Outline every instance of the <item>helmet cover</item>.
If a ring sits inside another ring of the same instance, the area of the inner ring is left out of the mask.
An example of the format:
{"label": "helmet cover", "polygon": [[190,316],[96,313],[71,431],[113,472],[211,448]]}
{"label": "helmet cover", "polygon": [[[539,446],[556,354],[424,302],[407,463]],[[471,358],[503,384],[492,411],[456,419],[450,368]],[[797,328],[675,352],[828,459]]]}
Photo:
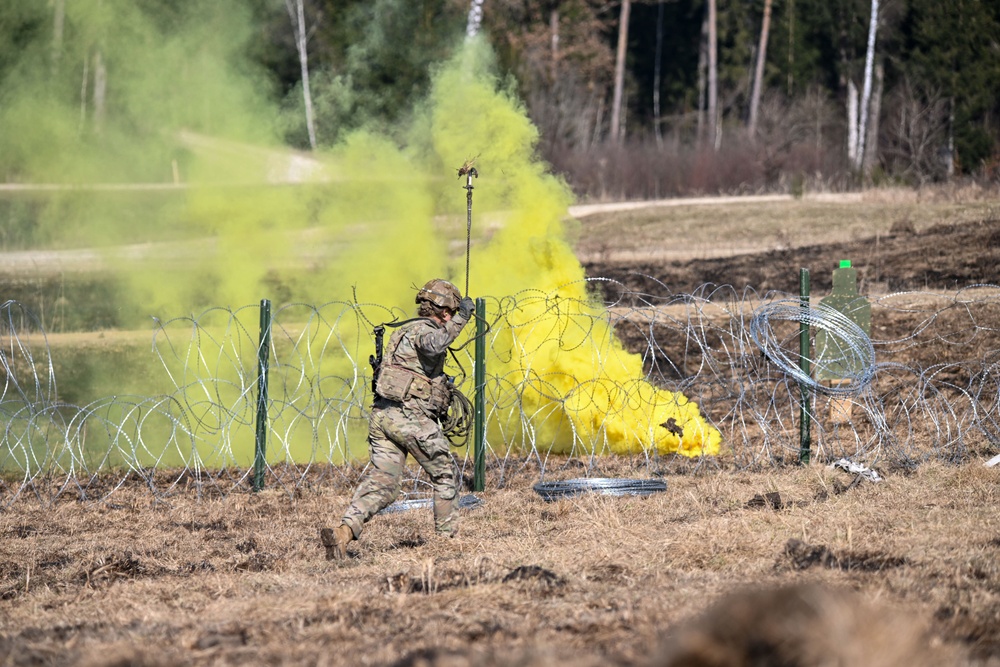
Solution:
{"label": "helmet cover", "polygon": [[447,308],[454,311],[458,309],[461,298],[461,294],[457,288],[451,283],[442,279],[432,279],[423,286],[416,295],[415,302],[419,304],[422,301],[427,301],[440,307]]}

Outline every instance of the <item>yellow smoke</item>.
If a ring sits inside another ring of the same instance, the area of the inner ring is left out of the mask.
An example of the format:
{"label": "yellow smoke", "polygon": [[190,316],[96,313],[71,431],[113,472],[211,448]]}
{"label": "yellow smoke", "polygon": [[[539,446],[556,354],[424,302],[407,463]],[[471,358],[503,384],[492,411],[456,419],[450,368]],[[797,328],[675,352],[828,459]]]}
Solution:
{"label": "yellow smoke", "polygon": [[[177,182],[178,190],[139,195],[87,190],[55,196],[38,209],[39,227],[48,243],[60,248],[109,247],[107,262],[116,271],[119,326],[147,325],[151,314],[165,320],[217,307],[240,308],[266,297],[281,304],[360,300],[412,313],[414,288],[432,277],[448,277],[464,289],[464,255],[456,262],[440,229],[439,217],[465,220],[465,195],[454,169],[472,157],[481,176],[474,183],[476,242],[471,259],[471,295],[518,296],[518,309],[510,313],[504,338],[492,341],[488,372],[524,386],[523,410],[536,418],[537,441],[567,453],[574,443],[607,443],[612,451],[626,453],[652,449],[694,456],[719,452],[720,436],[684,396],[659,389],[644,381],[641,358],[624,350],[599,303],[587,295],[584,272],[567,241],[564,220],[573,195],[535,155],[538,134],[518,100],[498,85],[487,44],[474,39],[436,73],[431,97],[417,107],[406,147],[370,132],[356,132],[330,150],[303,155],[282,149],[274,135],[275,113],[259,93],[263,78],[231,66],[254,32],[236,0],[206,3],[175,32],[162,36],[131,3],[67,3],[67,21],[77,29],[66,43],[59,87],[43,85],[53,68],[44,47],[6,79],[0,147],[23,180],[44,183]],[[98,51],[109,67],[107,107],[99,117],[91,94],[83,99],[57,97],[58,90],[76,91]],[[328,377],[351,374],[368,357],[357,342],[367,333],[361,328],[344,337],[344,355],[312,365]],[[178,384],[234,373],[237,363],[226,358]],[[234,436],[232,446],[242,461],[250,447]],[[137,245],[138,258],[111,246]],[[485,241],[483,221],[489,219],[492,237]]]}
{"label": "yellow smoke", "polygon": [[[561,454],[605,445],[619,455],[653,450],[694,456],[718,454],[721,437],[685,396],[660,389],[645,381],[641,358],[624,350],[601,305],[587,293],[584,271],[568,243],[563,223],[573,196],[565,184],[549,172],[534,152],[539,135],[516,98],[503,90],[491,72],[491,54],[483,42],[474,41],[437,73],[431,95],[412,127],[410,145],[404,150],[385,138],[359,131],[328,152],[311,155],[313,185],[240,187],[274,171],[273,156],[209,148],[194,172],[206,180],[221,180],[229,186],[193,190],[189,196],[186,225],[213,242],[208,258],[188,273],[189,280],[169,280],[170,265],[158,272],[148,265],[131,274],[131,284],[145,303],[167,310],[184,303],[190,313],[217,304],[254,304],[262,292],[285,290],[287,300],[319,304],[336,300],[350,301],[357,290],[363,300],[413,312],[413,288],[432,277],[448,277],[464,289],[464,256],[449,267],[447,244],[433,220],[440,213],[465,220],[465,193],[454,169],[473,156],[481,178],[473,180],[475,212],[492,221],[492,238],[477,241],[471,256],[470,284],[473,295],[517,296],[517,309],[508,314],[501,338],[491,341],[488,372],[522,387],[520,411],[532,417],[533,445]],[[311,361],[326,376],[350,376],[363,354]],[[284,444],[293,457],[310,458],[308,439],[288,437]],[[364,454],[363,433],[351,433],[353,455]],[[238,446],[237,461],[250,461],[250,452]],[[355,346],[360,332],[352,332],[347,345]]]}
{"label": "yellow smoke", "polygon": [[552,442],[551,451],[567,453],[573,445],[573,430],[582,444],[606,441],[613,452],[625,454],[654,448],[662,453],[678,452],[688,456],[717,455],[722,437],[702,416],[697,406],[682,395],[660,389],[643,380],[642,358],[625,351],[599,306],[586,291],[583,270],[567,242],[562,222],[573,197],[565,184],[548,172],[534,154],[538,133],[518,103],[502,91],[489,73],[489,54],[482,42],[468,42],[463,53],[437,76],[431,99],[431,134],[434,151],[444,165],[458,165],[475,154],[482,178],[475,191],[476,210],[503,211],[503,225],[489,242],[477,246],[471,258],[470,290],[477,294],[512,295],[532,289],[545,297],[521,299],[506,320],[508,340],[493,342],[494,356],[487,361],[490,373],[524,383],[523,408],[527,414],[550,415],[562,412],[573,424],[570,430],[557,419],[544,419],[539,441]]}

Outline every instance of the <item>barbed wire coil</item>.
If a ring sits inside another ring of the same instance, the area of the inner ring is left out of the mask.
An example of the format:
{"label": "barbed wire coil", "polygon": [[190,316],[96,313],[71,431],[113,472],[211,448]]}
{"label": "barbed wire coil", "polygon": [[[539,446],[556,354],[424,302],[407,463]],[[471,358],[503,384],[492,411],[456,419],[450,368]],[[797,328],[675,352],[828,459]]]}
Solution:
{"label": "barbed wire coil", "polygon": [[617,478],[579,478],[566,480],[547,482],[539,482],[533,486],[533,490],[541,496],[547,502],[591,492],[595,492],[603,495],[620,496],[646,496],[666,490],[666,483],[660,480]]}
{"label": "barbed wire coil", "polygon": [[[870,337],[859,325],[841,312],[821,304],[816,307],[803,307],[800,302],[792,300],[781,300],[761,306],[755,310],[749,324],[749,333],[751,338],[769,360],[798,383],[805,385],[821,393],[832,395],[855,395],[870,384],[875,374],[875,352]],[[801,367],[801,354],[785,349],[798,344],[799,331],[790,332],[784,339],[779,339],[772,326],[772,321],[787,321],[807,324],[815,329],[825,331],[837,342],[837,354],[833,359],[810,358],[810,367],[815,370],[815,375],[807,374]],[[815,379],[826,368],[834,365],[839,366],[846,382],[832,385],[825,384]]]}
{"label": "barbed wire coil", "polygon": [[[415,496],[411,496],[394,502],[381,510],[379,514],[397,513],[416,509],[433,507],[433,497],[425,494]],[[459,497],[457,505],[459,509],[473,509],[482,505],[484,501],[480,498],[472,494],[467,494]]]}

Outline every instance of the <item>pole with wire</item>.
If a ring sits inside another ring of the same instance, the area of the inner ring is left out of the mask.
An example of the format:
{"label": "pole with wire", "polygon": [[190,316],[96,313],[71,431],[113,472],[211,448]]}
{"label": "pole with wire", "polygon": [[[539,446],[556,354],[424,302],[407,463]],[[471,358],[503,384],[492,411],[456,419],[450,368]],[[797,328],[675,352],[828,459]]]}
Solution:
{"label": "pole with wire", "polygon": [[[475,305],[476,332],[474,354],[474,402],[473,411],[474,415],[473,444],[474,470],[474,491],[481,492],[485,487],[485,325],[485,300],[479,297]],[[458,171],[459,177],[466,176],[467,208],[466,262],[465,273],[465,296],[469,297],[470,283],[471,232],[472,220],[473,178],[478,178],[478,172],[473,165],[475,158],[466,161]]]}
{"label": "pole with wire", "polygon": [[476,341],[474,349],[474,383],[475,387],[474,404],[473,481],[474,491],[481,492],[485,490],[485,341],[486,328],[485,309],[485,300],[481,297],[476,299]]}
{"label": "pole with wire", "polygon": [[[800,463],[808,464],[810,460],[811,440],[811,392],[807,382],[802,381],[800,385]],[[800,368],[804,378],[809,378],[811,371],[810,358],[810,326],[807,318],[803,317],[800,323]],[[800,268],[800,306],[804,312],[808,312],[810,305],[810,274],[808,268]]]}
{"label": "pole with wire", "polygon": [[476,169],[468,164],[459,170],[460,175],[464,172],[467,178],[467,183],[464,187],[467,191],[467,227],[466,250],[465,285],[465,296],[469,295],[470,256],[471,250],[472,203],[474,186],[472,184],[472,179],[479,176]]}
{"label": "pole with wire", "polygon": [[263,489],[266,470],[266,446],[268,426],[268,380],[271,337],[271,301],[263,298],[260,303],[260,333],[258,352],[258,398],[257,402],[255,452],[253,468],[252,488],[255,492]]}

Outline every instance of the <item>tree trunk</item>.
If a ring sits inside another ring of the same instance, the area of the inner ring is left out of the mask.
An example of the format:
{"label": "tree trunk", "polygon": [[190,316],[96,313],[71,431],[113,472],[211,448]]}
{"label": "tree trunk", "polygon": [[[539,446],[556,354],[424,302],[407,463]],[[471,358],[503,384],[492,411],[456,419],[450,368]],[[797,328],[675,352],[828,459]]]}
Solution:
{"label": "tree trunk", "polygon": [[552,63],[551,68],[551,79],[554,84],[558,76],[559,42],[559,14],[558,9],[553,9],[550,14],[551,50]]}
{"label": "tree trunk", "polygon": [[620,12],[619,31],[614,80],[614,88],[611,113],[611,119],[610,138],[613,143],[618,143],[621,136],[621,111],[624,83],[625,60],[626,56],[628,36],[628,28],[631,0],[623,0]]}
{"label": "tree trunk", "polygon": [[954,97],[949,98],[948,133],[946,148],[942,157],[944,163],[946,176],[949,181],[954,177],[955,170],[954,147],[954,125],[955,113],[954,115],[955,104]]}
{"label": "tree trunk", "polygon": [[748,131],[751,141],[755,140],[756,134],[758,114],[766,55],[768,43],[770,18],[771,18],[772,0],[765,0],[764,11],[759,42],[758,55],[755,71],[749,116]]}
{"label": "tree trunk", "polygon": [[870,175],[873,167],[878,159],[878,145],[879,121],[884,84],[884,65],[880,62],[875,68],[875,85],[870,106],[870,118],[866,137],[863,167],[865,175]]}
{"label": "tree trunk", "polygon": [[292,6],[292,0],[285,0],[286,7],[293,25],[293,30],[295,35],[300,63],[307,130],[311,149],[315,151],[317,146],[309,77],[307,46],[307,37],[305,24],[303,0],[295,0],[295,7]]}
{"label": "tree trunk", "polygon": [[858,148],[858,95],[857,88],[853,80],[848,80],[847,85],[847,128],[848,132],[847,145],[848,160],[852,167],[856,165],[858,158],[857,154]]}
{"label": "tree trunk", "polygon": [[466,39],[470,39],[476,36],[480,30],[483,13],[483,5],[485,0],[471,0],[470,10],[467,18]]}
{"label": "tree trunk", "polygon": [[663,0],[659,0],[658,5],[653,84],[653,101],[654,131],[658,147],[662,147],[662,143],[660,99],[661,61],[662,53],[663,31],[663,23],[664,9]]}
{"label": "tree trunk", "polygon": [[65,0],[54,0],[54,7],[53,35],[52,54],[52,62],[53,72],[57,72],[62,53],[65,16]]}
{"label": "tree trunk", "polygon": [[822,143],[823,133],[823,106],[821,98],[819,99],[816,105],[815,128],[814,132],[815,136],[814,153],[817,164],[820,163],[823,147]]}
{"label": "tree trunk", "polygon": [[702,23],[701,38],[699,42],[699,53],[697,79],[698,83],[698,102],[697,125],[697,143],[699,147],[704,146],[706,125],[705,122],[706,100],[707,86],[707,58],[708,50],[707,46],[708,22],[708,15],[707,11],[705,17]]}
{"label": "tree trunk", "polygon": [[879,0],[871,0],[871,16],[866,54],[864,80],[859,112],[858,147],[856,157],[855,168],[860,168],[864,160],[866,132],[869,119],[869,109],[872,86],[875,46],[877,29]]}
{"label": "tree trunk", "polygon": [[717,19],[716,0],[708,0],[708,104],[709,138],[715,151],[719,146],[718,88],[717,53]]}
{"label": "tree trunk", "polygon": [[104,127],[106,111],[107,71],[103,59],[101,51],[99,50],[95,53],[94,62],[94,86],[93,90],[94,112],[94,127],[95,133],[100,134]]}
{"label": "tree trunk", "polygon": [[81,84],[80,103],[80,118],[78,132],[82,133],[86,124],[88,87],[89,83],[89,55],[85,55],[83,59],[83,71]]}
{"label": "tree trunk", "polygon": [[595,115],[593,135],[591,142],[591,145],[598,145],[601,141],[604,109],[606,98],[606,90],[602,90],[598,100],[597,109]]}
{"label": "tree trunk", "polygon": [[789,0],[787,9],[789,26],[788,43],[788,63],[787,86],[787,94],[789,98],[793,97],[794,77],[793,71],[794,67],[794,39],[795,17],[795,0]]}

